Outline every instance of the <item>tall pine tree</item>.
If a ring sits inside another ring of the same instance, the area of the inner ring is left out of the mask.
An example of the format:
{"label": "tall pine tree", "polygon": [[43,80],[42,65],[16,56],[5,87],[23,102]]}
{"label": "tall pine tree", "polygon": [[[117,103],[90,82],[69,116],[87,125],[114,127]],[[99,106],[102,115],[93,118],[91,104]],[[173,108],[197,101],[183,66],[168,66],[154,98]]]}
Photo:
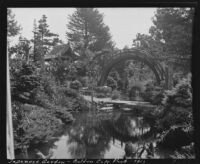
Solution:
{"label": "tall pine tree", "polygon": [[91,8],[77,8],[75,12],[71,15],[69,17],[70,20],[67,26],[68,28],[67,32],[66,32],[68,40],[70,41],[75,50],[79,51],[81,53],[85,52],[86,48],[94,52],[95,51],[99,51],[105,48],[114,48],[113,44],[109,30],[109,27],[104,24],[103,20],[103,16],[97,9]]}
{"label": "tall pine tree", "polygon": [[49,27],[49,25],[47,23],[47,18],[44,14],[41,19],[38,22],[38,27],[35,20],[34,21],[34,28],[33,30],[34,36],[32,40],[32,41],[34,45],[34,57],[35,61],[39,61],[42,62],[44,58],[44,55],[48,54],[52,47],[57,45],[58,44],[63,42],[60,40],[58,35],[54,33],[50,32]]}

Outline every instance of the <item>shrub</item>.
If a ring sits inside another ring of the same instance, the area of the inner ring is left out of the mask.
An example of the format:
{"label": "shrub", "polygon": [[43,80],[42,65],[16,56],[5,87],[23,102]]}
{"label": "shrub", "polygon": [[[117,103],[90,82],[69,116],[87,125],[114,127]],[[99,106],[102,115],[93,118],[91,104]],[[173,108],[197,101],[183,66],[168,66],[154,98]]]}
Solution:
{"label": "shrub", "polygon": [[142,111],[141,115],[143,116],[144,120],[148,122],[150,124],[152,125],[150,126],[154,126],[156,125],[156,121],[160,116],[163,111],[163,107],[161,106],[159,106],[155,108],[148,108],[148,110],[141,110],[143,109],[139,110]]}
{"label": "shrub", "polygon": [[96,87],[95,90],[96,92],[104,94],[108,94],[112,92],[112,88],[107,86],[102,86],[100,87]]}
{"label": "shrub", "polygon": [[172,126],[170,129],[161,134],[160,139],[158,141],[158,145],[164,147],[174,149],[180,148],[180,147],[188,145],[192,142],[193,139],[192,134],[190,129],[185,129],[184,127],[178,126]]}
{"label": "shrub", "polygon": [[79,95],[77,91],[73,89],[67,88],[61,88],[60,88],[62,92],[63,90],[63,94],[64,93],[66,97],[70,97],[74,98],[79,97]]}
{"label": "shrub", "polygon": [[80,77],[79,79],[82,85],[82,86],[87,87],[89,83],[89,79],[86,75],[86,77]]}
{"label": "shrub", "polygon": [[64,89],[62,89],[64,93],[65,96],[64,96],[62,100],[65,104],[64,106],[68,108],[69,110],[73,111],[77,111],[77,110],[79,111],[86,110],[88,109],[86,100],[82,97],[81,97],[77,91],[72,89],[66,88]]}
{"label": "shrub", "polygon": [[77,80],[73,81],[70,83],[70,88],[72,89],[79,90],[82,86],[81,82]]}
{"label": "shrub", "polygon": [[17,128],[18,124],[20,124],[20,121],[23,119],[24,115],[24,111],[22,107],[21,109],[22,103],[15,101],[13,101],[12,104],[12,112],[13,126],[14,129]]}
{"label": "shrub", "polygon": [[162,87],[158,86],[155,86],[152,82],[148,82],[145,86],[145,90],[141,93],[141,96],[144,100],[145,101],[149,102],[155,105],[159,105],[162,104],[162,101],[164,97],[164,89],[163,91]]}
{"label": "shrub", "polygon": [[164,106],[169,106],[167,107],[173,106],[186,107],[190,107],[192,104],[192,94],[191,81],[189,75],[188,77],[181,80],[172,90],[166,91],[164,98],[162,102]]}
{"label": "shrub", "polygon": [[122,81],[118,72],[116,71],[111,71],[109,74],[109,76],[115,80],[117,84],[117,88],[114,89],[121,89],[123,84],[122,85]]}
{"label": "shrub", "polygon": [[97,98],[105,98],[107,96],[103,93],[97,93],[95,94]]}
{"label": "shrub", "polygon": [[119,99],[120,97],[120,92],[116,90],[115,90],[112,92],[111,99]]}
{"label": "shrub", "polygon": [[[14,126],[14,130],[15,148],[21,148],[22,145],[28,145],[38,143],[47,140],[49,136],[50,137],[52,136],[59,131],[61,126],[61,122],[56,117],[52,115],[50,110],[47,110],[41,107],[37,106],[26,105],[26,106],[21,105],[19,110],[23,110],[23,108],[27,111],[32,111],[30,112],[24,112],[23,116],[17,126]],[[36,110],[31,110],[34,109]]]}
{"label": "shrub", "polygon": [[179,125],[190,124],[192,120],[191,119],[191,108],[190,110],[180,107],[174,107],[169,109],[165,109],[163,110],[167,110],[169,111],[165,111],[162,118],[158,120],[158,126],[159,128],[165,130],[163,129],[168,129],[172,126],[175,125]]}
{"label": "shrub", "polygon": [[155,94],[153,97],[153,99],[151,103],[154,105],[158,105],[162,104],[162,101],[164,97],[164,95],[163,91],[160,91],[156,93]]}
{"label": "shrub", "polygon": [[107,82],[107,86],[111,87],[113,91],[114,90],[117,89],[117,83],[113,78],[109,76],[107,79],[106,84]]}
{"label": "shrub", "polygon": [[35,89],[42,84],[40,82],[41,79],[39,75],[37,75],[35,66],[31,64],[27,64],[23,63],[21,69],[17,71],[12,73],[13,77],[13,78],[11,81],[11,90],[12,100],[17,101],[19,101],[25,103],[33,103],[32,94],[34,89]]}
{"label": "shrub", "polygon": [[43,90],[45,94],[47,94],[50,99],[53,99],[56,93],[57,87],[57,85],[54,78],[44,75],[42,78],[42,88],[43,86],[42,90]]}
{"label": "shrub", "polygon": [[34,90],[33,93],[32,100],[33,98],[33,104],[36,105],[41,106],[45,108],[46,107],[48,107],[47,103],[48,104],[52,104],[52,102],[51,102],[49,97],[46,93],[45,95],[45,92],[40,89],[42,88],[38,88]]}
{"label": "shrub", "polygon": [[51,99],[44,91],[42,87],[37,88],[33,90],[33,94],[32,101],[35,105],[25,104],[24,105],[20,102],[14,101],[12,102],[13,112],[14,134],[15,144],[16,142],[15,149],[19,148],[22,144],[27,146],[33,143],[41,142],[45,140],[50,136],[50,137],[59,131],[61,126],[61,122],[67,123],[72,121],[73,119],[72,115],[69,112],[71,111],[84,110],[88,109],[86,101],[78,94],[75,90],[64,87],[56,86],[50,86],[51,87],[55,87],[51,95]]}
{"label": "shrub", "polygon": [[61,119],[63,123],[68,123],[74,120],[74,119],[71,113],[69,113],[68,109],[63,107],[57,107],[59,106],[56,107],[53,109],[55,113],[55,116],[60,119]]}
{"label": "shrub", "polygon": [[152,82],[147,82],[149,83],[146,83],[144,92],[142,92],[142,95],[141,93],[143,99],[146,101],[151,102],[152,102],[153,98],[152,99],[153,95],[154,86]]}
{"label": "shrub", "polygon": [[188,77],[183,79],[171,90],[166,92],[164,96],[164,98],[162,102],[164,106],[164,110],[162,118],[160,119],[158,124],[164,129],[169,129],[171,126],[176,125],[188,125],[192,124],[192,118],[191,120],[192,110],[192,90],[190,81],[190,77],[188,75]]}

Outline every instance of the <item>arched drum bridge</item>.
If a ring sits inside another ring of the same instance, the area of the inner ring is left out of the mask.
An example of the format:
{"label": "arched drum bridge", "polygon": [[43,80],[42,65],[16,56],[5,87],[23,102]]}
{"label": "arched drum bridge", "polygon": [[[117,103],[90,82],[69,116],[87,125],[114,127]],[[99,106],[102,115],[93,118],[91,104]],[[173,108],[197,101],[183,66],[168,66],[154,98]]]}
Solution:
{"label": "arched drum bridge", "polygon": [[166,76],[165,70],[164,68],[157,59],[150,54],[143,50],[135,48],[131,48],[133,49],[128,49],[119,51],[113,54],[111,58],[104,64],[106,66],[102,68],[102,71],[100,79],[98,83],[99,86],[101,86],[105,84],[106,80],[111,69],[120,63],[129,60],[136,60],[142,62],[146,65],[152,70],[155,75],[157,83],[160,84],[162,80],[165,80]]}

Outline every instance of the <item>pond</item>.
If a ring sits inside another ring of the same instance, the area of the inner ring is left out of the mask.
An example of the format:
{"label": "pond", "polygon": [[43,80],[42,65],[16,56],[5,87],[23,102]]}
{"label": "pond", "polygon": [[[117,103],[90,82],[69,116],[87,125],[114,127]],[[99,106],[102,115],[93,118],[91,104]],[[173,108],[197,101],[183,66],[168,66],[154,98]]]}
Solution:
{"label": "pond", "polygon": [[[150,125],[144,119],[133,112],[129,112],[121,110],[115,110],[111,111],[99,111],[93,110],[85,112],[78,113],[74,113],[75,121],[68,125],[64,126],[63,134],[59,136],[44,144],[42,144],[28,150],[28,158],[31,159],[39,158],[64,159],[84,158],[91,159],[102,158],[100,159],[117,158],[122,158],[126,157],[131,156],[131,158],[137,158],[139,153],[141,152],[142,148],[147,147],[149,143],[153,143],[153,147],[155,147],[154,139],[155,135]],[[167,156],[160,150],[154,152],[154,158],[163,158]],[[141,158],[147,158],[148,152],[140,154]],[[16,158],[25,158],[20,154],[16,154]],[[134,152],[132,154],[129,152]]]}

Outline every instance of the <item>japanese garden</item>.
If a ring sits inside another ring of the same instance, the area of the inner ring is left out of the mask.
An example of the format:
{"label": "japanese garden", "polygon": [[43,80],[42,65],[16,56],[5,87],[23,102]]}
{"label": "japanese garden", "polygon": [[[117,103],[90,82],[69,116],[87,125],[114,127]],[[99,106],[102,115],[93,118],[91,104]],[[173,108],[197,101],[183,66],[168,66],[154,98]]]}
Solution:
{"label": "japanese garden", "polygon": [[[28,39],[21,34],[22,27],[16,18],[12,9],[7,9],[7,38],[9,66],[12,115],[15,159],[108,159],[112,158],[129,159],[189,158],[195,158],[194,150],[192,105],[191,68],[192,46],[193,8],[157,8],[152,18],[153,25],[149,28],[149,34],[138,33],[132,39],[132,46],[125,46],[121,50],[116,46],[111,34],[109,27],[104,21],[104,15],[96,8],[75,8],[73,13],[68,16],[69,20],[65,27],[67,41],[62,41],[56,31],[50,30],[47,16],[42,14],[40,20],[32,20],[32,39]],[[17,35],[19,39],[13,46],[10,43]],[[134,24],[134,19],[129,21]]]}

